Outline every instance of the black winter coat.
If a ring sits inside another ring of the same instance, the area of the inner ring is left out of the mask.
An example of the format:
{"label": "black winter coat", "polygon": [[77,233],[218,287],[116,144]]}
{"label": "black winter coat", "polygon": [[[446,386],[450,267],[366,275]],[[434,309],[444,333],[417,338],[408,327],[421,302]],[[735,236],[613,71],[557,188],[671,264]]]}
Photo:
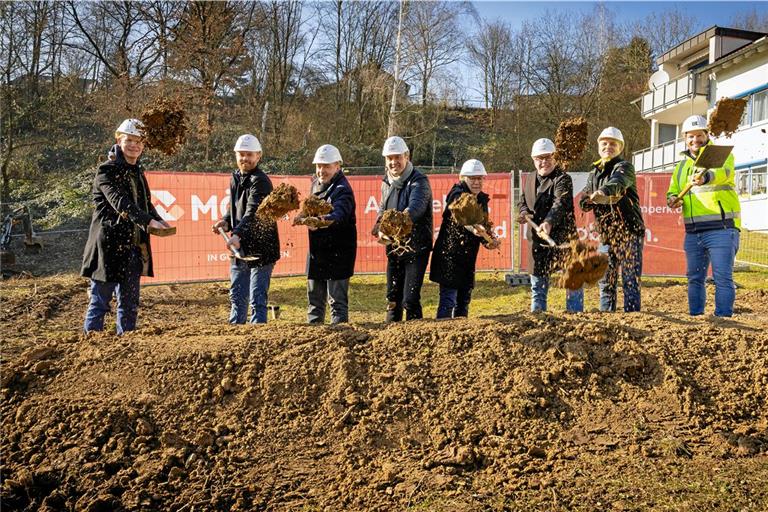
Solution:
{"label": "black winter coat", "polygon": [[[471,193],[468,186],[463,182],[459,182],[452,187],[447,196],[440,230],[434,248],[430,269],[429,279],[446,287],[457,289],[465,289],[474,288],[476,261],[480,244],[483,239],[473,234],[455,222],[451,210],[447,207],[458,199],[464,193]],[[477,196],[477,200],[484,212],[488,213],[489,196],[481,191]]]}
{"label": "black winter coat", "polygon": [[239,170],[233,172],[230,183],[230,208],[223,218],[228,223],[227,230],[241,238],[241,253],[245,256],[256,256],[257,260],[247,262],[248,267],[252,268],[272,264],[280,259],[279,237],[276,221],[269,219],[264,219],[256,215],[256,211],[263,200],[273,191],[271,180],[258,166],[254,170],[246,174],[241,174]]}
{"label": "black winter coat", "polygon": [[[329,227],[309,231],[309,252],[307,262],[307,274],[309,279],[335,280],[346,279],[353,275],[356,256],[357,242],[355,199],[351,186],[341,170],[332,178],[329,187],[313,194],[331,203],[334,211],[322,218],[334,221]],[[316,187],[316,178],[312,186],[313,191]]]}
{"label": "black winter coat", "polygon": [[[551,225],[550,237],[559,245],[566,243],[572,237],[576,235],[576,229],[573,198],[573,185],[571,177],[557,166],[548,176],[540,177],[536,172],[529,175],[524,186],[518,207],[520,216],[531,215],[533,222],[539,225],[546,221]],[[533,229],[529,229],[528,260],[533,262],[532,274],[540,277],[547,276],[555,269],[557,262],[562,259],[563,251],[551,248],[547,244]]]}
{"label": "black winter coat", "polygon": [[[580,199],[580,207],[585,211],[593,211],[602,242],[607,244],[625,241],[627,234],[641,236],[645,234],[645,228],[639,203],[634,167],[630,162],[622,160],[621,157],[616,157],[606,163],[602,170],[599,166],[599,162],[595,163],[588,177],[587,183]],[[621,197],[615,204],[594,204],[587,201],[590,195],[597,190],[601,190],[608,196]]]}
{"label": "black winter coat", "polygon": [[[117,147],[114,161],[108,161],[100,165],[93,181],[92,190],[94,209],[82,262],[81,275],[102,282],[122,282],[125,278],[128,258],[137,241],[146,246],[148,259],[146,275],[153,276],[153,270],[150,240],[147,227],[151,220],[163,220],[152,205],[149,187],[140,164],[130,165],[125,160],[121,150]],[[136,199],[134,199],[134,187],[136,191]]]}
{"label": "black winter coat", "polygon": [[[432,193],[428,178],[414,167],[413,171],[400,191],[397,204],[397,211],[403,211],[407,209],[410,217],[413,222],[413,230],[405,242],[412,250],[400,256],[394,255],[392,246],[387,246],[387,256],[391,259],[404,259],[409,258],[416,254],[428,252],[432,249],[433,239]],[[382,203],[374,229],[377,230],[379,221],[384,211],[384,197]],[[383,181],[389,184],[386,172]]]}

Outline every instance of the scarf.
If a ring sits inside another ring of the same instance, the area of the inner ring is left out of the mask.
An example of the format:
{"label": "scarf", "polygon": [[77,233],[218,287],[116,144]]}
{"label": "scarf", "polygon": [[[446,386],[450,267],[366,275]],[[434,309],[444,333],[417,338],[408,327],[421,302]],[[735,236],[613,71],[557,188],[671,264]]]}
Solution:
{"label": "scarf", "polygon": [[391,176],[387,171],[386,178],[382,184],[382,211],[389,209],[396,209],[397,207],[400,192],[413,172],[413,164],[409,161],[402,175],[396,178]]}

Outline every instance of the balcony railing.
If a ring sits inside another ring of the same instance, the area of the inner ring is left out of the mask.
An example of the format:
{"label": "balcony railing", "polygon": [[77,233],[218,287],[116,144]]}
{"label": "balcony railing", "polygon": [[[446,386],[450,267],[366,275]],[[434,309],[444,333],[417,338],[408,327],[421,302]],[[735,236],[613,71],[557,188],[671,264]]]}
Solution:
{"label": "balcony railing", "polygon": [[706,78],[696,78],[693,71],[675,80],[669,82],[653,90],[646,92],[641,99],[641,109],[643,117],[647,117],[657,112],[679,103],[696,95],[706,95],[708,86]]}
{"label": "balcony railing", "polygon": [[632,162],[635,168],[636,172],[658,172],[671,171],[676,162],[680,160],[679,154],[685,149],[685,141],[681,138],[655,146],[634,152],[632,156]]}

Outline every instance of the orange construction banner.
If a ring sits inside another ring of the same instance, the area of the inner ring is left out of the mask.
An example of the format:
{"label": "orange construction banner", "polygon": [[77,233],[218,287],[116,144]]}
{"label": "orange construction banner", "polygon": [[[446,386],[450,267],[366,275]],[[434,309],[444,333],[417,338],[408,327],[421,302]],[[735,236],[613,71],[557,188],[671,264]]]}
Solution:
{"label": "orange construction banner", "polygon": [[[671,173],[637,174],[637,186],[641,209],[646,229],[643,256],[643,275],[685,276],[686,264],[683,247],[684,227],[680,208],[672,209],[666,205],[666,192],[670,184]],[[574,199],[577,229],[581,240],[597,244],[599,237],[595,229],[594,214],[581,211],[578,205],[582,190],[586,184],[587,173],[570,173],[574,184]],[[527,226],[520,226],[521,254],[521,268],[527,270],[528,266],[527,256],[528,232]],[[524,173],[521,182],[523,183],[533,173]]]}
{"label": "orange construction banner", "polygon": [[[153,237],[152,243],[155,278],[145,278],[143,282],[153,284],[227,279],[229,275],[230,255],[221,236],[211,232],[211,226],[228,211],[230,199],[229,186],[230,174],[220,173],[152,172],[146,173],[152,192],[152,201],[160,215],[173,226],[177,227],[177,234],[169,237]],[[355,273],[383,273],[387,267],[384,249],[370,233],[376,219],[380,198],[382,176],[350,176],[349,180],[355,195],[358,239]],[[490,174],[485,181],[484,190],[490,197],[490,217],[495,227],[495,233],[502,241],[501,248],[491,251],[481,248],[476,268],[486,270],[506,270],[512,268],[512,174]],[[281,256],[272,275],[305,275],[308,250],[307,227],[291,225],[295,212],[278,220]],[[435,238],[438,232],[448,191],[458,180],[458,175],[428,175],[432,190]],[[269,176],[274,186],[284,183],[294,185],[304,199],[309,193],[312,176]]]}

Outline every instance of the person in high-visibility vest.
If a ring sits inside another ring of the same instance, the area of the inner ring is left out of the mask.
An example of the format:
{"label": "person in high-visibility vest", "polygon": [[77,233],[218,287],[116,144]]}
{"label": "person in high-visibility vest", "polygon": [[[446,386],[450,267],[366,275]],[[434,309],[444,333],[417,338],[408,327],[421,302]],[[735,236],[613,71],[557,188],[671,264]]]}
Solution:
{"label": "person in high-visibility vest", "polygon": [[[705,280],[708,268],[711,264],[715,285],[715,316],[729,317],[733,314],[735,298],[735,287],[733,279],[735,256],[738,250],[741,224],[739,199],[735,187],[734,156],[729,155],[722,167],[698,173],[693,164],[701,149],[712,142],[709,138],[706,118],[696,115],[685,119],[682,129],[687,150],[681,153],[683,160],[675,166],[667,194],[667,203],[672,208],[682,207],[685,230],[684,247],[687,265],[689,315],[700,315],[704,313],[706,298]],[[687,194],[680,197],[680,193],[689,181],[694,185]]]}

